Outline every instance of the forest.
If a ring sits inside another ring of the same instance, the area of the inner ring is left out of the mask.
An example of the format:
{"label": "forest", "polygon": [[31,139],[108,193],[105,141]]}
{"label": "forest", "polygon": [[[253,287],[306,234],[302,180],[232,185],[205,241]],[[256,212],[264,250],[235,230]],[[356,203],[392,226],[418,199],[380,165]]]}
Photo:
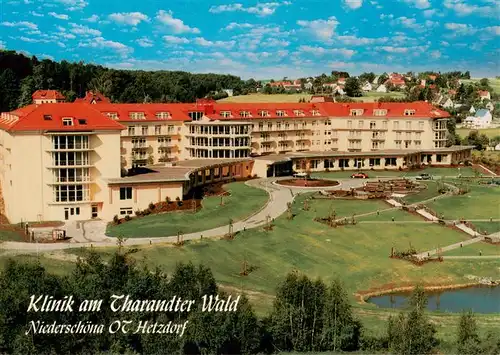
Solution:
{"label": "forest", "polygon": [[217,99],[225,96],[221,93],[222,89],[232,89],[235,95],[244,94],[256,91],[258,84],[254,79],[244,81],[234,75],[206,74],[195,74],[179,71],[141,71],[108,69],[102,66],[80,62],[76,63],[71,63],[67,61],[56,62],[48,59],[40,60],[34,56],[30,58],[20,52],[0,50],[0,112],[6,112],[31,103],[31,94],[38,89],[56,89],[65,95],[68,101],[72,102],[75,98],[85,96],[86,90],[97,90],[115,102],[131,103],[138,102],[156,102],[160,103],[181,102],[194,102],[197,98],[210,97]]}
{"label": "forest", "polygon": [[[376,337],[369,334],[354,313],[348,296],[340,279],[327,283],[320,279],[313,280],[295,271],[290,272],[277,288],[273,308],[264,318],[257,317],[246,296],[242,295],[235,312],[205,312],[199,302],[189,312],[176,312],[171,310],[116,313],[110,306],[111,295],[126,295],[135,300],[155,300],[170,299],[175,296],[188,300],[197,300],[206,295],[227,296],[219,288],[210,269],[202,265],[179,264],[170,275],[159,269],[149,270],[144,263],[133,258],[134,249],[126,249],[120,246],[106,263],[97,253],[89,250],[79,259],[73,271],[67,277],[48,273],[39,262],[22,262],[9,260],[0,275],[0,353],[17,354],[86,354],[109,353],[142,354],[244,354],[325,351],[332,353],[353,352],[408,354],[430,354],[438,352],[440,341],[436,336],[436,327],[429,319],[425,312],[426,298],[421,287],[416,287],[410,299],[408,308],[396,316],[389,316],[384,336]],[[454,354],[498,354],[500,350],[500,335],[490,332],[480,337],[474,314],[465,311],[460,318],[457,326],[456,343],[451,344]],[[52,312],[28,312],[31,295],[49,295],[58,300],[71,295],[78,304],[85,300],[104,300],[100,311],[86,312],[80,310]],[[158,322],[163,324],[188,322],[183,336],[137,332],[108,332],[109,325],[118,319],[126,319],[133,322]],[[31,321],[62,324],[91,323],[104,325],[104,332],[95,334],[81,333],[35,334],[27,329]]]}

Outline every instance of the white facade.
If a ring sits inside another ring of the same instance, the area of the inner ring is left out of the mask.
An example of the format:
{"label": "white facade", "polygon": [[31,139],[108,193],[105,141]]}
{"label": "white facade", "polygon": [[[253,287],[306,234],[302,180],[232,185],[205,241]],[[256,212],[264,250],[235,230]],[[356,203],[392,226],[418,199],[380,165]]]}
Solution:
{"label": "white facade", "polygon": [[378,87],[376,91],[378,92],[385,93],[387,92],[387,87],[383,84],[379,86]]}

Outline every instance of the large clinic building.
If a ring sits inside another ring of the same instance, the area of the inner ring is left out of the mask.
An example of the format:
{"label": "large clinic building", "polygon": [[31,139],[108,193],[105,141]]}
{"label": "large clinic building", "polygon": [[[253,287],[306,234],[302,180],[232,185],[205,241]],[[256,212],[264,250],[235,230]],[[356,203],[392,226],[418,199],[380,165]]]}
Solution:
{"label": "large clinic building", "polygon": [[219,103],[209,100],[199,100],[195,103],[163,104],[114,104],[98,93],[90,93],[73,103],[61,103],[61,94],[43,90],[33,95],[34,104],[0,115],[0,182],[4,205],[2,213],[12,222],[42,220],[84,220],[94,218],[110,220],[116,215],[123,216],[145,208],[152,202],[181,199],[194,187],[213,182],[251,176],[267,177],[290,174],[294,171],[405,169],[417,164],[442,165],[456,164],[470,158],[471,147],[446,147],[448,113],[438,109],[426,102],[398,103],[343,103],[325,102],[291,103]]}

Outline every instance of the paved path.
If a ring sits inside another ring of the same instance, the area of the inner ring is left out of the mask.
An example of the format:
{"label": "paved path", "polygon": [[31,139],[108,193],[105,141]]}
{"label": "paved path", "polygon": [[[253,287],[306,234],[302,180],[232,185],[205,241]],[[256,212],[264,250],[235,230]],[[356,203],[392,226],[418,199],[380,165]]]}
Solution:
{"label": "paved path", "polygon": [[[266,224],[267,215],[273,220],[286,212],[288,203],[293,201],[296,196],[301,193],[328,190],[334,190],[356,188],[361,187],[365,181],[356,179],[349,179],[339,180],[340,184],[334,187],[308,188],[303,189],[299,188],[282,186],[272,183],[283,178],[271,178],[267,179],[257,179],[247,181],[247,185],[266,190],[270,197],[266,205],[259,211],[253,215],[243,220],[233,223],[233,232],[241,231],[262,226]],[[116,246],[116,238],[111,238],[104,235],[106,222],[97,222],[90,228],[85,228],[85,226],[90,226],[94,222],[83,223],[83,228],[71,227],[67,234],[71,237],[73,233],[79,235],[78,240],[84,241],[80,243],[75,242],[71,243],[32,243],[10,242],[0,243],[0,250],[17,250],[24,253],[32,253],[66,249],[84,247],[105,247]],[[204,238],[212,238],[224,236],[229,230],[229,226],[227,225],[208,230],[181,235],[183,240],[194,240]],[[173,243],[177,242],[177,235],[158,238],[130,238],[126,240],[126,245],[144,245],[162,243]]]}
{"label": "paved path", "polygon": [[430,250],[416,255],[417,259],[422,259],[426,257],[432,256],[437,254],[440,253],[459,248],[463,246],[464,246],[476,243],[484,240],[484,236],[479,236],[481,237],[478,237],[461,242],[453,244],[440,248]]}

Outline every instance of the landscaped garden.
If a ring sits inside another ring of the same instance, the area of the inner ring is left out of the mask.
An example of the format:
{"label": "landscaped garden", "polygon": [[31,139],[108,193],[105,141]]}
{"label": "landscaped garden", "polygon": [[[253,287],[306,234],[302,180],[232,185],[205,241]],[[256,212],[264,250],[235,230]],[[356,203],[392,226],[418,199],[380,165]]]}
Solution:
{"label": "landscaped garden", "polygon": [[163,237],[196,232],[226,225],[229,223],[229,218],[235,221],[243,219],[251,215],[256,212],[265,205],[268,199],[268,195],[264,190],[251,187],[242,182],[236,182],[225,185],[225,189],[230,193],[226,197],[212,196],[204,198],[202,202],[202,208],[194,212],[189,210],[185,211],[173,212],[157,214],[152,214],[138,218],[133,219],[120,224],[109,224],[106,234],[113,237],[122,236],[128,238],[139,237]]}

